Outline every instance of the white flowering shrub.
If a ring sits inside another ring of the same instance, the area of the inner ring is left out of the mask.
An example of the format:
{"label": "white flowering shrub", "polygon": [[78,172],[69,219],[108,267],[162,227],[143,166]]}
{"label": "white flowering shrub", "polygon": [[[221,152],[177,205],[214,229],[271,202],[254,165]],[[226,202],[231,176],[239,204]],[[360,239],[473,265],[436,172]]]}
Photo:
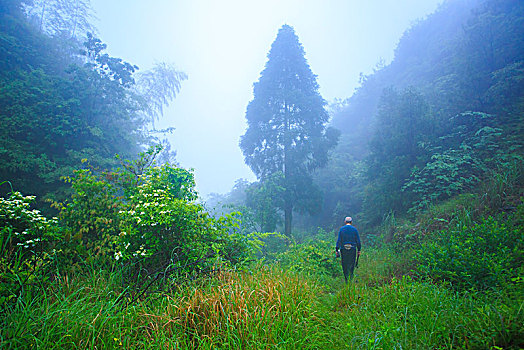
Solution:
{"label": "white flowering shrub", "polygon": [[61,248],[60,265],[65,267],[80,266],[79,262],[93,262],[107,266],[116,263],[124,268],[128,284],[161,271],[168,276],[166,271],[186,273],[197,273],[219,264],[236,264],[247,259],[250,253],[248,239],[241,234],[236,218],[231,216],[218,219],[212,218],[197,201],[193,172],[167,163],[158,167],[154,161],[162,147],[153,147],[133,161],[122,161],[122,167],[109,172],[92,169],[77,170],[74,177],[64,179],[71,184],[73,193],[69,202],[54,204],[60,210],[59,219],[64,231],[64,243]]}
{"label": "white flowering shrub", "polygon": [[35,200],[35,196],[24,196],[19,192],[12,192],[8,199],[0,198],[0,222],[2,241],[2,257],[4,258],[18,252],[23,254],[33,252],[41,248],[42,244],[58,237],[56,228],[57,222],[57,218],[48,219],[41,214],[39,210],[31,209],[31,203]]}
{"label": "white flowering shrub", "polygon": [[37,277],[40,271],[50,260],[49,247],[51,243],[59,239],[59,234],[56,218],[48,219],[41,214],[39,210],[31,209],[31,204],[36,196],[24,196],[19,192],[12,192],[8,198],[0,198],[0,306],[9,298],[14,297],[23,284],[31,283]]}
{"label": "white flowering shrub", "polygon": [[237,263],[250,254],[245,237],[235,232],[235,219],[231,217],[217,220],[211,217],[204,209],[202,205],[196,203],[195,185],[192,172],[184,169],[167,165],[151,167],[139,176],[138,185],[128,189],[127,203],[119,213],[121,231],[119,235],[117,249],[113,255],[116,260],[137,262],[141,267],[149,271],[170,267],[184,273],[192,273],[198,270],[205,270],[218,262],[222,264]]}

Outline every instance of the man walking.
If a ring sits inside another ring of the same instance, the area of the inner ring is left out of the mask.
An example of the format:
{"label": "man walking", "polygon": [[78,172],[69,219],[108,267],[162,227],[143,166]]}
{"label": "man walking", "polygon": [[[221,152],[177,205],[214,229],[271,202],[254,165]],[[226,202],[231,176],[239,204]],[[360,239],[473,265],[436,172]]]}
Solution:
{"label": "man walking", "polygon": [[352,217],[345,217],[345,225],[340,228],[336,245],[336,256],[341,258],[343,272],[346,283],[348,282],[348,274],[351,280],[353,277],[357,254],[360,255],[361,245],[359,234],[356,228],[352,226]]}

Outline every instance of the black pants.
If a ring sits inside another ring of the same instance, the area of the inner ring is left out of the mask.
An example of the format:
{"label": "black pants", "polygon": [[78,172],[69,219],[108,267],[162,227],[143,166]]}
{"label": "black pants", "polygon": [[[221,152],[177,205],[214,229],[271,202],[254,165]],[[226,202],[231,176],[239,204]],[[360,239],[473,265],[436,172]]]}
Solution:
{"label": "black pants", "polygon": [[347,284],[348,280],[348,276],[349,276],[351,280],[353,278],[356,259],[356,249],[354,248],[348,250],[343,248],[341,250],[341,259],[344,277]]}

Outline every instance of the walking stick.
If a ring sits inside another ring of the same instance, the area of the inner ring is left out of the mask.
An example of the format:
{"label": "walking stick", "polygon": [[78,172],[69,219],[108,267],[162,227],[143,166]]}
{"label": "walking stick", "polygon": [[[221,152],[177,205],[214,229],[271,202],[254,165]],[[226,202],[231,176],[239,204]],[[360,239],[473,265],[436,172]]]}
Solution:
{"label": "walking stick", "polygon": [[356,260],[355,267],[358,268],[358,265],[360,254],[359,255],[357,251],[357,256]]}

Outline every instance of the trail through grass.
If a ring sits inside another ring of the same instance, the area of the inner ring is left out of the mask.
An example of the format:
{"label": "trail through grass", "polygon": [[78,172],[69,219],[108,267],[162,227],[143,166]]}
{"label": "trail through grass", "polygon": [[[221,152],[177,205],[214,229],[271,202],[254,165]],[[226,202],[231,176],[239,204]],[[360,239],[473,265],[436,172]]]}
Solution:
{"label": "trail through grass", "polygon": [[43,348],[49,349],[278,349],[498,349],[522,348],[524,318],[522,293],[503,294],[470,292],[458,293],[445,286],[412,280],[410,276],[396,277],[398,266],[405,263],[394,251],[370,251],[362,257],[355,281],[346,286],[342,280],[324,276],[308,276],[258,264],[252,271],[239,272],[225,271],[207,280],[189,284],[166,294],[151,295],[140,302],[123,307],[122,303],[116,303],[123,288],[116,283],[118,276],[104,271],[93,271],[81,277],[62,277],[36,297],[28,294],[2,313],[1,347],[7,349]]}

